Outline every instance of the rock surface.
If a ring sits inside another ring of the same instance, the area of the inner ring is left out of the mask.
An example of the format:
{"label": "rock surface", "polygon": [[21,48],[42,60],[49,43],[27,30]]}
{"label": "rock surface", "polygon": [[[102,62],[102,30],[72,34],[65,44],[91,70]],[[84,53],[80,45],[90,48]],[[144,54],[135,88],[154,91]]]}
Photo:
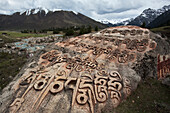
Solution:
{"label": "rock surface", "polygon": [[[34,112],[39,113],[78,113],[99,113],[103,111],[110,113],[115,108],[134,91],[141,80],[147,76],[157,77],[157,54],[166,55],[170,54],[169,44],[166,38],[163,38],[158,35],[151,32],[149,30],[134,26],[122,26],[118,27],[108,28],[96,33],[88,34],[64,40],[64,41],[53,44],[43,50],[38,52],[23,68],[13,81],[1,92],[0,99],[0,112],[3,113],[30,113]],[[169,73],[168,69],[165,73]]]}

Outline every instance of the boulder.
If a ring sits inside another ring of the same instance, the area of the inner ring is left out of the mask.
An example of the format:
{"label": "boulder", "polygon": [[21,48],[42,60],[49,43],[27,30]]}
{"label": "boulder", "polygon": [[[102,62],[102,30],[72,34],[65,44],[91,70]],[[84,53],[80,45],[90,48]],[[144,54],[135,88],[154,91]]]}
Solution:
{"label": "boulder", "polygon": [[141,80],[148,76],[158,78],[157,63],[157,55],[166,55],[170,53],[169,43],[166,41],[167,39],[153,33],[146,29],[135,26],[120,26],[118,27],[107,28],[98,32],[70,38],[50,45],[42,50],[37,52],[23,68],[11,83],[1,92],[0,99],[0,112],[3,113],[53,113],[97,113],[106,112],[110,113],[130,95],[137,87]]}

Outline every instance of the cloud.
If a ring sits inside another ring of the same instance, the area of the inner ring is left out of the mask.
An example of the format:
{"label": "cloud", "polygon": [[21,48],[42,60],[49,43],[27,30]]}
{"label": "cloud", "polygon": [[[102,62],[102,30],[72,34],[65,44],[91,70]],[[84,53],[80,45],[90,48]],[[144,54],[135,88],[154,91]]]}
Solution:
{"label": "cloud", "polygon": [[170,1],[168,0],[123,0],[0,0],[0,13],[5,14],[11,14],[18,11],[23,11],[27,9],[33,8],[42,7],[53,10],[54,9],[72,10],[78,12],[79,12],[90,17],[94,19],[103,19],[114,20],[119,19],[132,18],[140,14],[144,9],[149,8],[153,8],[155,9],[160,8],[165,5],[169,5],[170,3]]}

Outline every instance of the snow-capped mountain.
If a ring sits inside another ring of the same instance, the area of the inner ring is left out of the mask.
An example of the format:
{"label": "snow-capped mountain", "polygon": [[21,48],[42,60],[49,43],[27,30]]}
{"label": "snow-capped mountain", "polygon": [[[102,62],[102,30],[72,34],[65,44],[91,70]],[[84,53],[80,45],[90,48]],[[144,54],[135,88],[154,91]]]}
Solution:
{"label": "snow-capped mountain", "polygon": [[128,25],[130,21],[131,22],[133,19],[132,17],[131,19],[127,19],[123,21],[113,24],[113,26],[121,26]]}
{"label": "snow-capped mountain", "polygon": [[108,26],[108,27],[112,27],[113,25],[114,24],[109,21],[110,20],[104,19],[102,20],[98,19],[97,21]]}
{"label": "snow-capped mountain", "polygon": [[[147,25],[146,27],[152,28],[164,26],[169,26],[170,24],[170,10],[169,10],[165,12],[159,16]],[[167,28],[167,30],[168,30],[168,29]]]}
{"label": "snow-capped mountain", "polygon": [[[64,10],[60,9],[49,9],[41,7],[36,8],[32,9],[27,9],[25,12],[25,10],[20,12],[20,15],[27,15],[27,16],[40,13],[40,14],[43,13],[45,15],[49,13],[49,12],[62,11]],[[71,11],[77,15],[78,13],[79,12],[73,11]]]}
{"label": "snow-capped mountain", "polygon": [[170,5],[166,6],[165,6],[160,9],[157,10],[157,13],[160,15],[166,11],[170,10]]}
{"label": "snow-capped mountain", "polygon": [[128,25],[135,25],[139,26],[143,24],[144,21],[146,26],[147,25],[159,16],[165,12],[169,10],[170,10],[170,5],[167,6],[163,6],[162,8],[155,10],[157,9],[153,9],[149,8],[144,10],[140,15],[133,19],[133,18],[123,21],[115,23],[114,25],[113,23],[113,26]]}
{"label": "snow-capped mountain", "polygon": [[156,10],[154,9],[149,8],[144,10],[141,14],[134,19],[127,24],[133,25],[137,25],[139,26],[142,25],[145,21],[146,26],[147,25],[159,16],[165,12],[169,10],[170,10],[170,5],[166,6],[165,6],[161,8]]}
{"label": "snow-capped mountain", "polygon": [[107,20],[97,20],[100,22],[104,24],[108,24],[111,23]]}
{"label": "snow-capped mountain", "polygon": [[25,10],[27,11],[22,11],[21,10],[20,15],[24,15],[24,14],[28,16],[32,14],[37,14],[38,12],[42,13],[42,12],[46,14],[51,10],[45,8],[39,7],[38,8],[30,9]]}
{"label": "snow-capped mountain", "polygon": [[121,20],[114,19],[110,20],[106,19],[100,20],[99,18],[97,21],[107,25],[108,26],[118,26],[117,23],[122,23],[119,25],[127,25],[131,19],[127,18],[123,19],[119,19]]}

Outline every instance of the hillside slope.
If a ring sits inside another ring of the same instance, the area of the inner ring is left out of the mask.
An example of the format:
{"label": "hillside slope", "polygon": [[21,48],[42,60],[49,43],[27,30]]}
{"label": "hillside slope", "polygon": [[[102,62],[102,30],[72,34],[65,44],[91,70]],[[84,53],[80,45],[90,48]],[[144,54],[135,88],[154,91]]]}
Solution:
{"label": "hillside slope", "polygon": [[168,11],[167,11],[158,17],[147,26],[147,27],[151,28],[160,27],[166,25],[170,25],[170,10]]}
{"label": "hillside slope", "polygon": [[0,15],[0,30],[4,30],[8,29],[12,30],[29,29],[45,29],[53,27],[59,28],[73,26],[91,25],[93,27],[97,26],[100,28],[105,28],[106,26],[82,14],[78,13],[77,14],[71,11],[58,11],[52,12],[54,11],[49,11],[47,12],[41,9],[40,10],[35,12],[35,9],[33,9],[29,11],[31,12],[26,11],[23,13],[17,12],[11,15]]}
{"label": "hillside slope", "polygon": [[161,8],[156,10],[154,9],[149,8],[144,10],[142,13],[133,20],[130,22],[129,21],[129,25],[135,25],[139,26],[143,24],[144,21],[146,25],[147,25],[154,20],[159,16],[169,10],[170,10],[170,5],[166,6],[165,6]]}

